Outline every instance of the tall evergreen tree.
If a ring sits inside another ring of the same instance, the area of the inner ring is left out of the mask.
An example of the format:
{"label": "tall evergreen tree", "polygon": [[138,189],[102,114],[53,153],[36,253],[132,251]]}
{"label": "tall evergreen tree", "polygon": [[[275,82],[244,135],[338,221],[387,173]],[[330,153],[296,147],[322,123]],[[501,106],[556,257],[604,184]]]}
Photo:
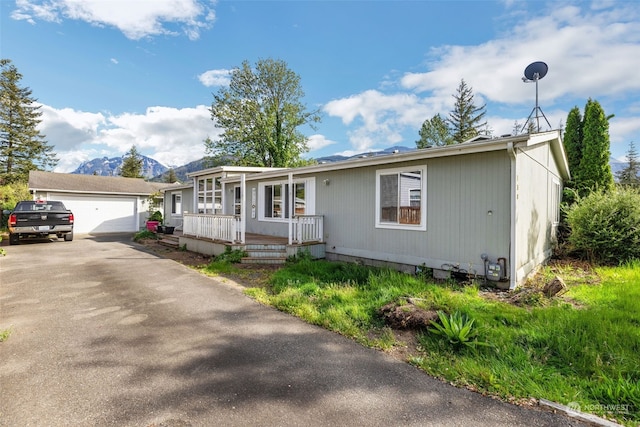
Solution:
{"label": "tall evergreen tree", "polygon": [[29,88],[19,86],[22,76],[9,59],[0,59],[0,183],[27,182],[29,171],[34,170],[44,170],[54,167],[58,161],[52,146],[47,143],[44,137],[37,128],[41,120],[40,106],[36,105],[37,100],[32,97],[32,92]]}
{"label": "tall evergreen tree", "polygon": [[178,181],[177,176],[174,169],[172,168],[171,167],[167,173],[166,182],[169,183],[174,183]]}
{"label": "tall evergreen tree", "polygon": [[425,148],[435,146],[440,146],[449,145],[454,143],[451,133],[447,124],[446,120],[441,117],[440,114],[437,114],[431,118],[424,121],[419,132],[420,138],[416,143],[417,148]]}
{"label": "tall evergreen tree", "polygon": [[463,78],[457,89],[456,94],[452,95],[455,100],[454,108],[449,114],[447,121],[451,130],[453,140],[457,143],[461,143],[480,134],[482,129],[486,126],[486,121],[484,121],[486,104],[479,107],[474,104],[474,96],[472,88],[467,85]]}
{"label": "tall evergreen tree", "polygon": [[582,145],[583,141],[582,128],[582,119],[580,109],[576,106],[570,110],[567,118],[563,141],[567,155],[570,173],[575,176],[578,172],[578,170],[582,156]]}
{"label": "tall evergreen tree", "polygon": [[122,177],[135,178],[143,178],[142,171],[143,161],[135,145],[133,145],[129,151],[125,154],[121,168],[120,174]]}
{"label": "tall evergreen tree", "polygon": [[640,164],[638,160],[638,153],[635,148],[634,142],[632,140],[629,144],[629,148],[627,152],[626,157],[628,164],[624,169],[619,171],[616,175],[621,185],[629,186],[633,187],[640,188]]}
{"label": "tall evergreen tree", "polygon": [[607,190],[613,188],[614,184],[613,176],[609,162],[610,155],[609,120],[598,101],[589,99],[585,107],[584,117],[582,126],[583,132],[582,155],[575,180],[578,193],[585,196],[595,189],[602,189]]}

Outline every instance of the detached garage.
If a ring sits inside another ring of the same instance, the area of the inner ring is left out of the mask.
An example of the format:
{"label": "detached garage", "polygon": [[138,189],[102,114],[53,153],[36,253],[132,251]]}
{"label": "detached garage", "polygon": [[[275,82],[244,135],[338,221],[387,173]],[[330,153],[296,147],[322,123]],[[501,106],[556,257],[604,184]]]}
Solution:
{"label": "detached garage", "polygon": [[158,192],[170,184],[146,182],[142,179],[69,174],[35,171],[31,171],[29,178],[29,188],[35,199],[53,200],[62,202],[74,213],[75,221],[74,229],[76,233],[97,233],[136,232],[143,227],[149,213],[149,196]]}

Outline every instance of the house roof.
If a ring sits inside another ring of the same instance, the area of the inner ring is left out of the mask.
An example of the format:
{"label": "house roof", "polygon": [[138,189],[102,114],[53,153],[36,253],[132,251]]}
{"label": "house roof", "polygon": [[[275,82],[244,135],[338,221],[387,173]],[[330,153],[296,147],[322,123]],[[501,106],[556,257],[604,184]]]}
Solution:
{"label": "house roof", "polygon": [[[377,155],[370,157],[363,157],[330,163],[326,163],[295,168],[265,171],[261,173],[246,176],[246,180],[259,180],[272,177],[281,177],[291,173],[296,175],[317,173],[322,172],[396,163],[433,158],[444,157],[493,151],[513,149],[519,147],[527,147],[543,143],[549,142],[563,179],[570,179],[567,157],[562,143],[560,131],[556,130],[547,132],[495,138],[485,137],[477,137],[463,143],[439,147],[428,148],[398,153],[392,153],[385,155]],[[224,180],[228,182],[238,181],[240,177],[231,177]]]}
{"label": "house roof", "polygon": [[235,173],[240,174],[245,173],[259,173],[267,171],[271,171],[282,170],[283,168],[260,167],[240,166],[219,166],[211,168],[193,172],[187,174],[187,177],[191,178],[204,175],[209,175],[219,173],[221,172],[226,173]]}
{"label": "house roof", "polygon": [[39,191],[50,191],[74,193],[110,194],[129,195],[140,195],[147,196],[173,184],[152,182],[148,182],[138,178],[111,177],[88,175],[59,173],[39,171],[30,171],[28,185],[30,190]]}

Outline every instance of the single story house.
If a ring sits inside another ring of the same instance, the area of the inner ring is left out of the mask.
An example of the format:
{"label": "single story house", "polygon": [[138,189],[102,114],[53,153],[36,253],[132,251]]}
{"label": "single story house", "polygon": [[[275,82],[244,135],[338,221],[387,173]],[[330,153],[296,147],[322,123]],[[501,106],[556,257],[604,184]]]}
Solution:
{"label": "single story house", "polygon": [[[82,233],[136,232],[143,228],[151,210],[162,209],[162,205],[160,201],[162,194],[161,190],[171,184],[150,182],[135,178],[111,177],[38,171],[31,171],[29,175],[28,188],[35,199],[62,201],[66,207],[74,213],[74,232]],[[154,203],[153,198],[159,199]]]}
{"label": "single story house", "polygon": [[[184,226],[180,244],[186,244],[188,249],[215,254],[222,252],[226,245],[248,249],[257,235],[263,243],[270,238],[286,246],[286,255],[305,248],[315,257],[387,266],[413,272],[430,267],[437,277],[444,277],[452,272],[472,274],[494,280],[499,287],[514,288],[551,256],[555,242],[563,183],[571,177],[559,130],[540,133],[496,138],[479,137],[460,144],[288,169],[251,170],[216,168],[191,174],[193,180],[191,188],[181,190]],[[185,192],[190,192],[191,205],[185,204]],[[212,246],[204,251],[202,242],[210,242]]]}

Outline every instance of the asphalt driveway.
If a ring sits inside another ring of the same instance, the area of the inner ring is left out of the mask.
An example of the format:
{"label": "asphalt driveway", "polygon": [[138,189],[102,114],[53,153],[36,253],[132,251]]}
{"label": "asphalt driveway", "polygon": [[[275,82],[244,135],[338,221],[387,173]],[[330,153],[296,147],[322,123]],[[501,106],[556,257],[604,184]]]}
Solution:
{"label": "asphalt driveway", "polygon": [[582,424],[561,415],[514,406],[448,385],[431,378],[407,364],[259,304],[244,296],[237,285],[206,277],[175,262],[157,257],[130,241],[130,236],[113,235],[96,237],[78,235],[73,242],[51,241],[5,247],[8,256],[0,258],[0,330],[11,328],[10,339],[0,344],[0,425],[7,426],[306,426],[565,426]]}

